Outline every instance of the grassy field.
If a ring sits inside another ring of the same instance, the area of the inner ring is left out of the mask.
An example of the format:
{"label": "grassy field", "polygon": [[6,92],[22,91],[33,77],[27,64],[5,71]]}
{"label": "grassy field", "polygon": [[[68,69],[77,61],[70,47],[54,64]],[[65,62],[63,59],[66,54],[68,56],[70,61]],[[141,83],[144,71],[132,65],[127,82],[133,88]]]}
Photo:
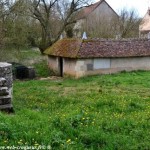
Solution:
{"label": "grassy field", "polygon": [[17,50],[13,48],[10,49],[6,48],[8,49],[0,49],[0,61],[14,62],[21,63],[29,65],[33,64],[35,62],[39,62],[39,61],[44,59],[44,56],[43,58],[41,54],[40,56],[40,52],[38,49],[24,48],[20,49],[22,50],[17,51]]}
{"label": "grassy field", "polygon": [[35,68],[37,78],[38,77],[47,77],[51,74],[54,74],[50,72],[47,65],[47,56],[43,55],[41,55],[40,51],[36,48],[24,48],[18,51],[14,49],[4,49],[6,50],[0,49],[0,62],[13,62],[21,64],[27,66],[31,66]]}
{"label": "grassy field", "polygon": [[150,76],[150,72],[138,71],[139,72],[123,73],[112,75],[104,75],[81,78],[82,79],[65,79],[49,80],[15,81],[14,84],[14,96],[13,103],[15,111],[15,114],[11,115],[0,113],[0,145],[7,146],[17,145],[18,146],[32,145],[37,147],[40,145],[49,146],[53,149],[83,150],[87,149],[96,150],[98,149],[103,150],[150,150]]}

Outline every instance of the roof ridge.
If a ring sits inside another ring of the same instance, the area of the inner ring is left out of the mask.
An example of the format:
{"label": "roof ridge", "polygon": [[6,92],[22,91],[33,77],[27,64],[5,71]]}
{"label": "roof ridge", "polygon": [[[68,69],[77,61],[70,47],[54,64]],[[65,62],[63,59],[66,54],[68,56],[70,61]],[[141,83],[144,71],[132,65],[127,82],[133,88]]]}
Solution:
{"label": "roof ridge", "polygon": [[[79,12],[79,16],[80,15],[82,15],[77,18],[79,19],[83,19],[84,18],[93,12],[103,1],[106,1],[104,0],[99,0],[99,1],[88,6],[83,7]],[[80,14],[80,13],[81,13],[82,14]]]}
{"label": "roof ridge", "polygon": [[106,0],[99,0],[99,1],[88,6],[83,7],[79,12],[79,17],[78,15],[77,20],[79,20],[85,18],[98,8],[103,2],[107,4],[110,9],[119,17],[117,13],[115,11],[108,3]]}
{"label": "roof ridge", "polygon": [[[92,7],[92,5],[96,5],[88,15],[92,13],[103,1],[106,1],[104,0],[99,0],[99,1],[95,3],[88,6],[88,7]],[[86,8],[85,7],[85,9],[86,9]]]}

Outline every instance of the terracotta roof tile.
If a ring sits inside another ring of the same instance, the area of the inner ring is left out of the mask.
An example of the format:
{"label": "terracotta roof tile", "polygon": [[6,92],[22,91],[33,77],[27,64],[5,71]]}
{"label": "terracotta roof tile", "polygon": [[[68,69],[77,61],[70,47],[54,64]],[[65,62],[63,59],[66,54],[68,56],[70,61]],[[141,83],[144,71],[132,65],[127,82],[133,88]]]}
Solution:
{"label": "terracotta roof tile", "polygon": [[81,45],[82,41],[81,39],[62,39],[64,40],[60,40],[57,42],[52,46],[47,49],[46,49],[44,53],[49,55],[60,56],[64,57],[68,57],[73,58],[71,57],[76,57]]}
{"label": "terracotta roof tile", "polygon": [[131,57],[150,56],[150,41],[147,39],[138,39],[130,40],[132,39],[126,40],[98,40],[100,39],[94,40],[85,40],[69,39],[64,39],[59,41],[51,47],[46,50],[45,53],[46,54],[56,56],[74,58],[98,58],[98,57],[102,58],[121,57]]}
{"label": "terracotta roof tile", "polygon": [[104,2],[108,5],[110,9],[112,9],[112,11],[117,15],[115,16],[120,17],[118,15],[106,1],[104,0],[99,0],[99,1],[86,7],[85,7],[78,12],[77,15],[76,19],[78,20],[86,18],[89,14],[93,12],[102,2]]}

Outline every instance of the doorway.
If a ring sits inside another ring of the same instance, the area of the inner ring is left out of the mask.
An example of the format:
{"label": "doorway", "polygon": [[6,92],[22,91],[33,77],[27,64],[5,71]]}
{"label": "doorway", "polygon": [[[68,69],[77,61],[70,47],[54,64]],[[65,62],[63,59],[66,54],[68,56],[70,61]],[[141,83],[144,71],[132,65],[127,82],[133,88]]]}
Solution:
{"label": "doorway", "polygon": [[60,57],[58,59],[58,68],[59,76],[63,77],[63,59],[64,58]]}

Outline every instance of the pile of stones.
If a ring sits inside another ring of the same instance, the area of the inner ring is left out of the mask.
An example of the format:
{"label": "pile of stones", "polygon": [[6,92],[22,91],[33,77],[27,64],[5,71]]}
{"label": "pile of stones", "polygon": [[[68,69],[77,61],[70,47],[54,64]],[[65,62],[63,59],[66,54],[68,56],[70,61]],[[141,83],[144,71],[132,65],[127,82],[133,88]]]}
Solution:
{"label": "pile of stones", "polygon": [[13,84],[12,73],[12,65],[7,63],[0,63],[0,110],[3,110],[9,112],[13,112],[12,99],[12,88]]}

